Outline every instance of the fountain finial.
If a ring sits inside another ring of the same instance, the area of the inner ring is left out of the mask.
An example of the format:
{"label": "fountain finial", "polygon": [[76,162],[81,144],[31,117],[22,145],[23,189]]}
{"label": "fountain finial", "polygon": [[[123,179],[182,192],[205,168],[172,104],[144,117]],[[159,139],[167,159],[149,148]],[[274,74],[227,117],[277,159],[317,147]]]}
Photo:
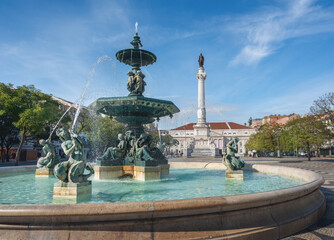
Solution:
{"label": "fountain finial", "polygon": [[136,22],[135,25],[135,32],[137,36],[138,33],[138,22]]}
{"label": "fountain finial", "polygon": [[144,46],[141,44],[141,42],[140,38],[137,32],[135,36],[134,36],[132,41],[130,42],[132,46],[136,49],[140,49],[138,48],[142,47]]}

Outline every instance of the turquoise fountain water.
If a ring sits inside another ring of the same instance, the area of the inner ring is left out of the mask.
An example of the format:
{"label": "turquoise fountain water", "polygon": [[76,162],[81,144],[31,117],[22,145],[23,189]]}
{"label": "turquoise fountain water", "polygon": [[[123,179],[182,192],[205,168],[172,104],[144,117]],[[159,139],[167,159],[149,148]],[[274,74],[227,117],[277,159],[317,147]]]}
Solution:
{"label": "turquoise fountain water", "polygon": [[[103,181],[97,181],[93,180],[93,188],[92,199],[88,203],[117,202],[129,202],[159,200],[170,200],[209,197],[251,193],[267,191],[291,187],[303,184],[304,182],[300,180],[277,175],[244,171],[244,181],[228,180],[225,179],[225,172],[221,170],[193,169],[171,169],[170,175],[166,178],[160,180],[143,182],[127,179]],[[0,176],[0,204],[52,204],[52,189],[54,183],[59,180],[53,177],[51,178],[35,178],[34,172],[29,172],[13,175],[6,175]]]}

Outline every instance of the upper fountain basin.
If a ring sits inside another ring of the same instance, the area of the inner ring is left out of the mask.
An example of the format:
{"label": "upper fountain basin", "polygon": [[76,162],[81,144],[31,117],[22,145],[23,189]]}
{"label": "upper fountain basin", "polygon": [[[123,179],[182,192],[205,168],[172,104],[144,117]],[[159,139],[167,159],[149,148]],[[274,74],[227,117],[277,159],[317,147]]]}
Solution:
{"label": "upper fountain basin", "polygon": [[146,66],[152,64],[157,60],[156,56],[152,53],[148,51],[141,49],[137,49],[133,48],[131,49],[125,49],[121,50],[116,53],[116,57],[119,61],[124,63],[133,67],[137,67]]}
{"label": "upper fountain basin", "polygon": [[141,96],[129,96],[125,97],[111,97],[99,98],[88,107],[95,110],[96,112],[104,114],[115,118],[115,120],[124,123],[137,123],[146,124],[154,122],[154,118],[158,118],[166,116],[172,116],[180,111],[174,104],[173,102],[164,100],[149,98]]}

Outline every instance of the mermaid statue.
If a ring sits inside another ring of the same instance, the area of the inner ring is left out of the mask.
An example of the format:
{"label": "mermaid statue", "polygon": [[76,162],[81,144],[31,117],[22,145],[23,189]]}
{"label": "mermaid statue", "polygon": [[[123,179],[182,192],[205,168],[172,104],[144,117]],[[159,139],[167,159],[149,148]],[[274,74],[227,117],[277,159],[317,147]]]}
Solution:
{"label": "mermaid statue", "polygon": [[[61,146],[64,152],[69,158],[68,160],[60,163],[55,166],[54,170],[54,174],[57,178],[63,182],[68,183],[77,183],[86,182],[91,175],[94,174],[94,170],[90,164],[86,162],[86,157],[84,151],[84,146],[81,139],[77,134],[72,131],[68,131],[63,128],[59,128],[61,129],[57,129],[56,134],[62,142]],[[89,171],[89,174],[84,174],[85,169]]]}
{"label": "mermaid statue", "polygon": [[37,162],[37,166],[39,169],[42,168],[50,169],[52,170],[56,164],[60,163],[60,159],[58,155],[56,155],[55,148],[55,147],[51,142],[51,140],[47,139],[49,140],[40,139],[39,142],[43,147],[42,149],[45,155],[44,157],[40,157]]}
{"label": "mermaid statue", "polygon": [[233,138],[233,139],[228,142],[227,147],[227,152],[223,154],[223,163],[227,168],[229,170],[240,170],[245,166],[245,162],[239,157],[235,156],[236,153],[238,153],[238,139],[234,137]]}

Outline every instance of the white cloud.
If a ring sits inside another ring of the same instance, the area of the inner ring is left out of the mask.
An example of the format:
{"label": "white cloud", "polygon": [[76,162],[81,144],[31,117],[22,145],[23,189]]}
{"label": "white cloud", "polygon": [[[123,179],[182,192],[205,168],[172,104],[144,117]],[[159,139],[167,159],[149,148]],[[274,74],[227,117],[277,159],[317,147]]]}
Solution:
{"label": "white cloud", "polygon": [[276,49],[282,46],[283,41],[293,38],[321,33],[334,31],[334,15],[332,9],[326,10],[315,4],[315,1],[311,0],[296,0],[288,2],[287,6],[280,8],[268,7],[261,11],[250,15],[244,16],[239,19],[229,27],[229,31],[246,36],[244,42],[244,46],[238,55],[231,60],[230,65],[234,65],[243,64],[248,65],[257,63],[267,56],[274,53]]}

